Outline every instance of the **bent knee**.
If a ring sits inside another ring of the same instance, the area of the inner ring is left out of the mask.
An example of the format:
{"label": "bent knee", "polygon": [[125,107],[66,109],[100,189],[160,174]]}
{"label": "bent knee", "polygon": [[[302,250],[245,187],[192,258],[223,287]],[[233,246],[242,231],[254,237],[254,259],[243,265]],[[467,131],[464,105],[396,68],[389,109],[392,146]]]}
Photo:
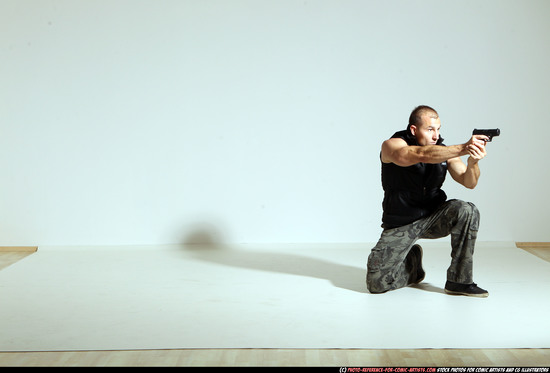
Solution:
{"label": "bent knee", "polygon": [[479,219],[480,214],[478,208],[473,203],[460,200],[451,200],[449,202],[454,210],[455,210],[458,216]]}

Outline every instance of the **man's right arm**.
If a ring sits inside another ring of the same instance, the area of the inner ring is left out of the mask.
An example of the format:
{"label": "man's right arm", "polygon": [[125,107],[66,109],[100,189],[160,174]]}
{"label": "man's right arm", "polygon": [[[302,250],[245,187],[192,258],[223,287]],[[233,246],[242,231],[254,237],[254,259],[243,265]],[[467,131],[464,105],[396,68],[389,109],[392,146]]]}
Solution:
{"label": "man's right arm", "polygon": [[468,146],[473,138],[469,142],[465,144],[447,146],[435,145],[418,146],[408,145],[402,138],[392,138],[387,140],[382,144],[381,157],[383,163],[393,163],[399,166],[406,167],[419,163],[440,163],[450,159],[468,154]]}

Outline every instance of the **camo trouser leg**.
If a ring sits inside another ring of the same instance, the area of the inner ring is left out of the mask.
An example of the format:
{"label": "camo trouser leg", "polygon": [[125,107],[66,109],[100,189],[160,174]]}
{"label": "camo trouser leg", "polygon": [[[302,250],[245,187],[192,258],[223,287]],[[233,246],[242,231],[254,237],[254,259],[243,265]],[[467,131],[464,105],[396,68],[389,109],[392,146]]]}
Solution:
{"label": "camo trouser leg", "polygon": [[473,282],[473,258],[475,243],[479,226],[479,211],[472,203],[456,200],[449,200],[431,215],[405,226],[384,230],[378,242],[369,255],[367,266],[367,288],[372,293],[381,293],[407,286],[410,274],[405,264],[405,260],[411,248],[418,239],[435,239],[451,235],[451,263],[447,271],[447,280],[454,282],[468,284]]}

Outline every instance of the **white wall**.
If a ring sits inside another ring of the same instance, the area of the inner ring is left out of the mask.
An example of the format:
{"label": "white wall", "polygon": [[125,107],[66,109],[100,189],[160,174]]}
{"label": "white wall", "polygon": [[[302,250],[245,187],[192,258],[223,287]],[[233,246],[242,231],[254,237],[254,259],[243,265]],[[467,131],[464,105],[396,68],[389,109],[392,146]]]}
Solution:
{"label": "white wall", "polygon": [[382,195],[378,155],[381,142],[406,124],[410,111],[418,104],[430,104],[440,112],[447,145],[466,141],[473,128],[501,127],[502,135],[490,145],[478,188],[472,191],[459,187],[449,178],[444,187],[449,196],[475,201],[482,213],[480,240],[550,241],[548,190],[550,183],[546,154],[550,90],[550,2],[543,0],[444,1],[288,0],[267,1],[224,0],[0,0],[0,245],[157,244],[212,240],[231,243],[296,242],[372,242],[379,239]]}

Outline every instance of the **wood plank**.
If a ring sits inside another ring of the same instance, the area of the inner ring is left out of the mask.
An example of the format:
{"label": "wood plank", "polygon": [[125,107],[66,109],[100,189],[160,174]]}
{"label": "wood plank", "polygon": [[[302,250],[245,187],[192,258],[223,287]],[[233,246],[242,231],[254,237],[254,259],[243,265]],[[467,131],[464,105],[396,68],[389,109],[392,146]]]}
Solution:
{"label": "wood plank", "polygon": [[35,252],[29,252],[21,251],[19,252],[0,252],[0,270],[1,270],[19,261],[28,256],[32,255]]}
{"label": "wood plank", "polygon": [[226,367],[249,366],[257,367],[266,366],[331,366],[384,367],[539,367],[550,367],[550,349],[408,349],[402,350],[336,349],[187,349],[185,350],[131,350],[109,351],[70,351],[48,352],[0,352],[0,365],[6,367],[15,366],[19,367],[42,366],[90,366],[179,366]]}
{"label": "wood plank", "polygon": [[550,249],[550,242],[516,242],[516,246],[519,248],[526,249],[524,248]]}
{"label": "wood plank", "polygon": [[38,250],[38,246],[0,246],[0,252],[35,252]]}

